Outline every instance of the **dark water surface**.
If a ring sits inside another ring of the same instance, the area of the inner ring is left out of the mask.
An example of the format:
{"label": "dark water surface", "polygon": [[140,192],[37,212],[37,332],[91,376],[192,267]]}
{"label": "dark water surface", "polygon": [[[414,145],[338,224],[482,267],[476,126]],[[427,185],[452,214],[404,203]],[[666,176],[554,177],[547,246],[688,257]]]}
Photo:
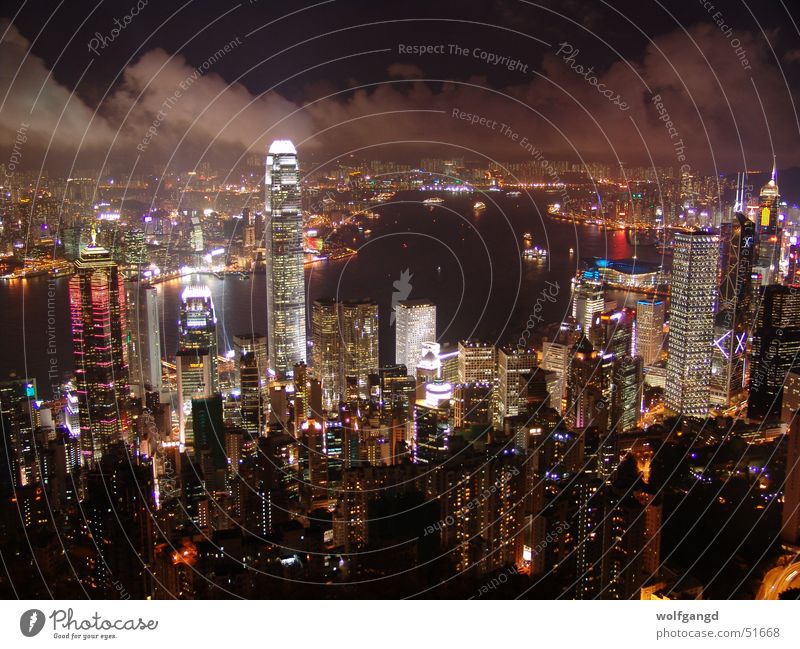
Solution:
{"label": "dark water surface", "polygon": [[[431,208],[420,203],[427,195],[411,192],[398,194],[391,203],[377,209],[381,216],[363,227],[373,230],[344,243],[359,250],[357,256],[335,262],[321,262],[306,269],[309,301],[322,296],[337,296],[341,299],[372,298],[380,304],[380,354],[382,363],[394,362],[394,329],[389,325],[394,284],[406,268],[411,273],[409,298],[429,298],[437,304],[439,341],[454,343],[462,338],[477,337],[503,343],[517,341],[542,289],[550,282],[559,286],[555,303],[545,299],[540,312],[546,322],[562,320],[569,307],[570,283],[582,258],[595,256],[615,258],[638,256],[641,260],[658,261],[661,255],[653,248],[630,246],[623,231],[608,232],[597,226],[578,226],[549,219],[545,214],[547,203],[558,197],[534,193],[535,204],[525,195],[513,199],[500,193],[446,198],[446,202]],[[2,352],[0,356],[0,379],[12,373],[37,377],[42,396],[49,397],[48,370],[55,355],[59,372],[67,374],[73,369],[66,279],[56,280],[54,354],[48,354],[48,279],[44,277],[0,285]],[[186,285],[202,281],[211,287],[217,312],[221,351],[229,348],[234,334],[255,331],[266,332],[266,276],[257,274],[249,280],[202,275],[159,284],[163,353],[173,357],[177,342],[177,322],[180,293]],[[549,249],[547,262],[522,259],[522,234],[531,232],[535,244]],[[617,294],[618,302],[634,302],[640,296]],[[488,208],[480,213],[472,210],[475,200],[482,200]]]}

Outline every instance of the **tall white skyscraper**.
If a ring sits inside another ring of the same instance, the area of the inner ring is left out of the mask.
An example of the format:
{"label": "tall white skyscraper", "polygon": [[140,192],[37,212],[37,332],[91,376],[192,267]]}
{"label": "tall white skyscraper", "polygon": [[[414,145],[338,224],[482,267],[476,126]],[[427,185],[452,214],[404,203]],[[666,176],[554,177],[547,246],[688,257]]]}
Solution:
{"label": "tall white skyscraper", "polygon": [[409,375],[413,373],[422,356],[422,343],[436,341],[436,307],[432,302],[422,299],[401,301],[397,304],[396,313],[396,363],[406,365]]}
{"label": "tall white skyscraper", "polygon": [[276,140],[269,147],[266,162],[265,187],[265,232],[268,328],[268,351],[270,367],[278,374],[285,374],[291,371],[294,365],[306,361],[306,314],[304,272],[303,222],[302,216],[297,151],[290,140]]}
{"label": "tall white skyscraper", "polygon": [[636,316],[635,355],[642,356],[644,365],[650,365],[658,359],[661,353],[664,340],[663,330],[665,321],[665,304],[663,300],[655,299],[646,299],[637,301],[636,310]]}
{"label": "tall white skyscraper", "polygon": [[719,244],[719,236],[700,231],[676,234],[672,275],[670,311],[670,321],[665,406],[677,414],[707,416],[710,397],[710,380]]}

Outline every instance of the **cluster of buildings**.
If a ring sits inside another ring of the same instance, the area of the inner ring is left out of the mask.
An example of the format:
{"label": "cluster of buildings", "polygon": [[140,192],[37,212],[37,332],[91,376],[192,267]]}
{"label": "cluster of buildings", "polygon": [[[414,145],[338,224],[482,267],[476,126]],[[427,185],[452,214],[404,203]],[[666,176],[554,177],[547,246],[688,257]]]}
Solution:
{"label": "cluster of buildings", "polygon": [[800,544],[796,409],[800,408],[800,286],[796,286],[796,244],[783,241],[775,179],[762,190],[758,207],[740,204],[733,219],[717,228],[676,231],[668,295],[642,298],[630,309],[608,299],[609,286],[659,287],[662,269],[634,260],[596,260],[572,283],[571,316],[521,347],[471,339],[448,348],[438,340],[436,303],[428,299],[400,300],[394,308],[395,363],[380,364],[379,311],[376,301],[321,298],[308,303],[304,279],[304,222],[297,152],[290,141],[278,140],[267,153],[262,232],[267,289],[267,331],[235,334],[233,353],[221,357],[213,295],[205,284],[190,285],[182,292],[174,364],[165,361],[157,292],[144,274],[136,277],[93,234],[73,260],[69,297],[75,376],[54,401],[40,400],[34,380],[15,380],[0,385],[4,475],[1,495],[20,520],[32,552],[46,575],[71,574],[59,583],[66,593],[114,597],[122,586],[132,597],[302,596],[328,585],[360,584],[353,594],[408,593],[437,586],[459,595],[511,565],[527,585],[545,583],[549,594],[583,599],[699,596],[696,584],[676,586],[661,554],[664,483],[657,488],[648,478],[657,443],[667,443],[669,417],[704,420],[714,415],[752,421],[755,429],[791,420],[787,440],[783,541]]}

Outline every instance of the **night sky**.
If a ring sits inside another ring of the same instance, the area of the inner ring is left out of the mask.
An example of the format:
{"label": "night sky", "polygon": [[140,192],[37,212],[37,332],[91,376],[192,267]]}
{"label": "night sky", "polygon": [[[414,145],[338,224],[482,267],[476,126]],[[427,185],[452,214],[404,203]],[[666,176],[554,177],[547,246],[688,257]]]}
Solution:
{"label": "night sky", "polygon": [[[800,165],[800,128],[795,89],[800,78],[800,32],[786,2],[722,1],[479,1],[373,2],[350,0],[319,2],[167,2],[120,0],[112,2],[4,2],[0,48],[0,127],[7,158],[21,125],[27,125],[20,169],[66,173],[107,162],[116,173],[148,173],[156,169],[184,170],[207,160],[213,165],[235,165],[248,151],[261,153],[271,139],[287,137],[298,143],[303,160],[318,163],[349,156],[416,162],[425,155],[457,155],[474,160],[530,160],[524,140],[551,158],[689,168],[704,173],[769,169],[776,154],[780,169]],[[454,117],[454,110],[484,118],[482,125]],[[419,45],[435,47],[430,53],[414,54],[400,50]],[[114,36],[115,19],[126,26]],[[156,132],[146,137],[155,119]]]}

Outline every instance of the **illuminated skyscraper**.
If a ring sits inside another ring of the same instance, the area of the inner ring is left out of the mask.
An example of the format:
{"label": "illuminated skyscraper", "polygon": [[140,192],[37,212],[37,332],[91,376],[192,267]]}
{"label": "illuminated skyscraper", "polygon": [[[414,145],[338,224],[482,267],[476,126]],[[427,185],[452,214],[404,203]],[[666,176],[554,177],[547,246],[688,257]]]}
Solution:
{"label": "illuminated skyscraper", "polygon": [[758,220],[756,226],[757,239],[758,245],[754,268],[761,276],[761,285],[765,286],[778,281],[782,236],[782,229],[778,214],[779,190],[776,180],[776,169],[773,167],[772,178],[761,188]]}
{"label": "illuminated skyscraper", "polygon": [[323,404],[329,411],[342,400],[353,398],[369,398],[369,374],[377,374],[379,368],[378,325],[378,304],[369,299],[339,302],[331,298],[321,298],[314,301],[312,308],[312,320],[313,360],[315,372],[322,382]]}
{"label": "illuminated skyscraper", "polygon": [[665,304],[663,300],[638,300],[636,307],[636,329],[634,353],[642,357],[644,365],[649,365],[655,362],[660,356],[664,340]]}
{"label": "illuminated skyscraper", "polygon": [[748,407],[748,417],[757,419],[781,416],[783,393],[788,371],[800,361],[800,291],[797,286],[772,285],[761,288],[760,305],[753,332],[750,381]]}
{"label": "illuminated skyscraper", "polygon": [[752,284],[751,280],[755,237],[755,225],[741,213],[736,213],[732,223],[723,223],[720,229],[721,247],[721,279],[719,301],[714,330],[714,346],[712,350],[711,389],[710,397],[712,403],[726,407],[741,399],[745,390],[747,348],[748,336],[752,318]]}
{"label": "illuminated skyscraper", "polygon": [[497,374],[497,361],[496,348],[490,343],[474,340],[459,341],[458,350],[458,364],[459,370],[458,379],[459,383],[494,382]]}
{"label": "illuminated skyscraper", "polygon": [[213,365],[209,354],[209,350],[205,348],[180,349],[176,355],[176,368],[179,432],[180,442],[189,446],[193,446],[192,400],[206,398],[212,396],[215,391],[213,387],[212,370]]}
{"label": "illuminated skyscraper", "polygon": [[783,231],[778,215],[778,203],[780,196],[777,180],[777,172],[773,166],[771,179],[761,188],[758,219],[756,230],[758,237],[758,253],[754,264],[755,268],[761,275],[761,286],[777,283],[780,269],[781,240],[783,236]]}
{"label": "illuminated skyscraper", "polygon": [[179,351],[208,349],[211,365],[211,391],[216,393],[218,380],[217,337],[215,309],[209,287],[204,285],[186,287],[182,294],[180,310],[179,333]]}
{"label": "illuminated skyscraper", "polygon": [[431,301],[419,299],[401,301],[397,304],[396,313],[396,364],[406,366],[409,372],[413,372],[417,366],[422,355],[422,343],[429,342],[436,342],[436,307]]}
{"label": "illuminated skyscraper", "polygon": [[372,300],[367,299],[358,301],[345,301],[340,304],[340,326],[342,341],[342,370],[345,383],[344,394],[357,394],[358,398],[365,399],[369,397],[369,374],[377,374],[379,367],[378,324],[378,304]]}
{"label": "illuminated skyscraper", "polygon": [[585,271],[582,276],[573,282],[573,292],[572,315],[584,331],[588,333],[596,317],[605,310],[605,301],[603,288],[599,278],[599,271]]}
{"label": "illuminated skyscraper", "polygon": [[130,315],[129,320],[130,333],[129,342],[130,380],[131,388],[139,397],[143,397],[146,391],[162,391],[162,381],[160,327],[158,307],[158,292],[154,286],[142,286],[139,282],[131,284],[127,292]]}
{"label": "illuminated skyscraper", "polygon": [[79,400],[80,413],[81,451],[86,461],[98,461],[111,445],[125,438],[128,431],[127,410],[126,406],[129,392],[127,347],[125,343],[125,333],[127,329],[127,315],[123,279],[108,250],[96,244],[94,230],[90,245],[83,249],[75,265],[75,273],[69,280],[70,306],[76,379],[76,394]]}
{"label": "illuminated skyscraper", "polygon": [[267,287],[268,351],[271,368],[278,374],[288,374],[295,364],[306,360],[306,317],[304,271],[303,222],[302,215],[297,153],[293,144],[287,140],[276,140],[270,146],[266,161],[265,188],[265,236]]}
{"label": "illuminated skyscraper", "polygon": [[251,435],[262,435],[266,423],[265,410],[268,397],[267,356],[267,338],[262,334],[256,333],[233,336],[234,351],[239,379],[240,399],[240,410],[243,428]]}
{"label": "illuminated skyscraper", "polygon": [[595,426],[604,430],[609,430],[609,420],[613,383],[613,362],[614,358],[612,354],[603,354],[593,349],[591,344],[584,336],[571,350],[566,381],[566,405],[565,418],[571,429],[581,430],[591,426]]}
{"label": "illuminated skyscraper", "polygon": [[674,412],[687,415],[706,416],[710,397],[710,379],[716,286],[719,251],[719,237],[702,231],[676,233],[672,274],[666,393],[665,407]]}
{"label": "illuminated skyscraper", "polygon": [[537,356],[533,350],[513,348],[501,348],[498,353],[498,419],[500,423],[505,418],[520,414],[520,404],[525,387],[526,378],[537,366]]}
{"label": "illuminated skyscraper", "polygon": [[209,397],[218,391],[218,369],[216,316],[210,289],[204,285],[186,287],[182,294],[179,325],[179,348],[176,357],[178,392],[179,431],[182,443],[193,445],[192,399]]}
{"label": "illuminated skyscraper", "polygon": [[331,298],[321,298],[314,301],[312,308],[312,345],[313,368],[316,375],[322,381],[323,407],[329,410],[338,405],[341,396],[342,356],[341,348],[342,342],[339,330],[339,319],[338,302]]}

